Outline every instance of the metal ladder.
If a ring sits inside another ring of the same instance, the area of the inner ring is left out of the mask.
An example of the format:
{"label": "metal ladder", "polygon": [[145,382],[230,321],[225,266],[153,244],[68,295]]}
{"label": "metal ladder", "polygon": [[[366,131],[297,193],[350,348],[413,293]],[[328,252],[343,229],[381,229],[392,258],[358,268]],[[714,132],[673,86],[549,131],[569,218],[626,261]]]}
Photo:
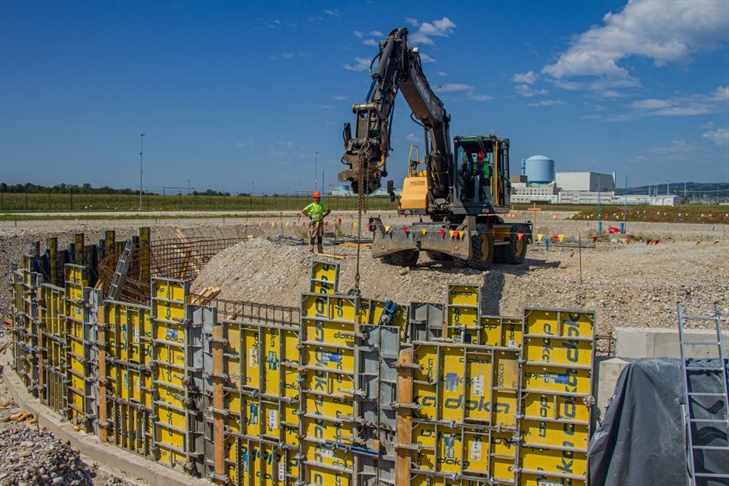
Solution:
{"label": "metal ladder", "polygon": [[[704,457],[710,454],[723,454],[723,457],[729,457],[729,396],[722,338],[722,321],[719,303],[715,303],[715,316],[685,316],[683,305],[678,302],[679,334],[684,391],[682,407],[686,446],[688,484],[693,486],[700,485],[712,480],[729,480],[729,465],[721,472],[696,471],[697,455]],[[714,321],[716,337],[694,338],[699,340],[687,341],[684,333],[689,330],[687,323],[693,321]],[[724,433],[723,445],[703,445],[698,442],[698,428],[713,425],[719,431]],[[713,388],[696,392],[692,379],[709,373],[717,373],[721,381],[720,386],[711,380]],[[696,418],[695,407],[701,408],[700,401],[713,401],[714,406],[723,402],[723,407],[717,411],[712,411],[710,418]],[[713,360],[708,364],[687,357],[687,346],[695,346],[709,355],[705,358]],[[713,355],[714,349],[718,354]]]}
{"label": "metal ladder", "polygon": [[122,287],[129,269],[130,261],[133,249],[133,239],[128,239],[118,261],[109,291],[108,296],[108,300],[118,300]]}

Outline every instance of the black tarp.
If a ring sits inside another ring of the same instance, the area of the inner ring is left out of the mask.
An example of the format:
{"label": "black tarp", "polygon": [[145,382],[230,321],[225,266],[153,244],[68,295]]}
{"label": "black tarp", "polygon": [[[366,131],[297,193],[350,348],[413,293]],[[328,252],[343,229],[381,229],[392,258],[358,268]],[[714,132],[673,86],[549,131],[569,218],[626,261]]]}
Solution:
{"label": "black tarp", "polygon": [[[685,451],[685,436],[682,416],[683,386],[684,381],[680,359],[659,358],[632,360],[620,375],[603,421],[591,439],[588,450],[589,486],[624,486],[636,485],[687,486],[687,463]],[[729,475],[729,453],[713,451],[696,455],[697,470]],[[700,425],[697,436],[703,445],[727,447],[727,424],[708,423]],[[724,400],[714,397],[701,397],[701,403],[694,407],[694,413],[702,418],[720,418],[727,410]],[[721,390],[721,373],[716,371],[691,372],[693,391]],[[729,485],[728,481],[716,480],[706,481],[698,480],[697,485]],[[700,360],[704,363],[718,368],[719,360]]]}

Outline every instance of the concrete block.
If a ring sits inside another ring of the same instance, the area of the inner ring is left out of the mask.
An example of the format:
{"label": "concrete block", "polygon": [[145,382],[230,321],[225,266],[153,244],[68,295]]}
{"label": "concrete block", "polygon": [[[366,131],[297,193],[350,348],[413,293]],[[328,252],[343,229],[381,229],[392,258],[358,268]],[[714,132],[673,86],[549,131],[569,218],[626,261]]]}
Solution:
{"label": "concrete block", "polygon": [[[616,356],[628,358],[658,358],[662,357],[675,358],[680,358],[679,334],[677,329],[629,328],[614,328],[616,342],[615,344]],[[686,349],[688,358],[715,358],[719,355],[717,346],[693,345],[688,345]],[[689,330],[684,333],[686,341],[716,341],[716,333],[712,330]],[[725,358],[729,358],[729,330],[723,330],[722,337]]]}
{"label": "concrete block", "polygon": [[601,421],[604,419],[607,407],[613,395],[615,387],[620,375],[629,362],[619,358],[609,358],[597,362],[597,371],[598,375],[596,379],[597,382],[595,396],[597,411],[596,419]]}

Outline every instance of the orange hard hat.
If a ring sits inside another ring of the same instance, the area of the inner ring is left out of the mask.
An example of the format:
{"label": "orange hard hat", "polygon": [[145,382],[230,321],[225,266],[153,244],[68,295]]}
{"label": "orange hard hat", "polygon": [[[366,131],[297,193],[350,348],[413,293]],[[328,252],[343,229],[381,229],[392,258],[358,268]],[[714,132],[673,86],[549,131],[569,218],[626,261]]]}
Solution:
{"label": "orange hard hat", "polygon": [[314,191],[313,196],[315,198],[319,198],[321,197],[321,193],[318,191]]}
{"label": "orange hard hat", "polygon": [[483,160],[485,157],[485,153],[483,151],[479,151],[477,154],[477,158],[481,160]]}

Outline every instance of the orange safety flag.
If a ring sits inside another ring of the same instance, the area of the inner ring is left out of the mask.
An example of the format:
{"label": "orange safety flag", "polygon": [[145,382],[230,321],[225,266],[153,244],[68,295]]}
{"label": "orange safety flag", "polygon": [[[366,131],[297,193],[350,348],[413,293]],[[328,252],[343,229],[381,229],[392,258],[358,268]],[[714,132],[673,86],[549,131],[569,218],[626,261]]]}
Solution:
{"label": "orange safety flag", "polygon": [[455,231],[454,230],[450,230],[449,233],[450,237],[453,238],[454,236]]}
{"label": "orange safety flag", "polygon": [[598,239],[597,235],[596,237],[595,235],[593,238],[593,243],[595,243]]}
{"label": "orange safety flag", "polygon": [[340,217],[338,220],[338,224],[340,225],[342,224],[342,220]]}
{"label": "orange safety flag", "polygon": [[563,242],[564,236],[565,235],[561,234],[559,236],[559,241],[562,242]]}
{"label": "orange safety flag", "polygon": [[406,236],[408,233],[408,229],[405,225],[403,228],[403,232]]}
{"label": "orange safety flag", "polygon": [[386,234],[388,231],[389,233],[390,227],[389,225],[385,225]]}
{"label": "orange safety flag", "polygon": [[651,239],[647,239],[646,244],[649,245],[654,241]]}
{"label": "orange safety flag", "polygon": [[427,231],[426,228],[421,228],[421,231],[422,235],[426,235]]}
{"label": "orange safety flag", "polygon": [[[352,224],[355,229],[357,226],[357,222],[355,221],[353,221]],[[369,222],[367,226],[368,228],[369,230]]]}
{"label": "orange safety flag", "polygon": [[444,237],[445,237],[445,233],[446,233],[445,229],[441,229],[440,232],[441,236]]}
{"label": "orange safety flag", "polygon": [[557,234],[553,234],[552,238],[554,242],[557,242],[559,238],[559,235]]}
{"label": "orange safety flag", "polygon": [[522,240],[524,234],[520,232],[518,232],[517,235],[518,240]]}
{"label": "orange safety flag", "polygon": [[571,258],[573,257],[575,252],[574,253],[574,249],[570,254],[570,258]]}
{"label": "orange safety flag", "polygon": [[329,225],[329,221],[325,221],[325,227],[329,228],[328,227]]}
{"label": "orange safety flag", "polygon": [[656,245],[660,243],[660,240],[655,240],[654,243],[654,245]]}
{"label": "orange safety flag", "polygon": [[541,242],[542,238],[543,238],[543,234],[537,234],[537,241],[540,242]]}

